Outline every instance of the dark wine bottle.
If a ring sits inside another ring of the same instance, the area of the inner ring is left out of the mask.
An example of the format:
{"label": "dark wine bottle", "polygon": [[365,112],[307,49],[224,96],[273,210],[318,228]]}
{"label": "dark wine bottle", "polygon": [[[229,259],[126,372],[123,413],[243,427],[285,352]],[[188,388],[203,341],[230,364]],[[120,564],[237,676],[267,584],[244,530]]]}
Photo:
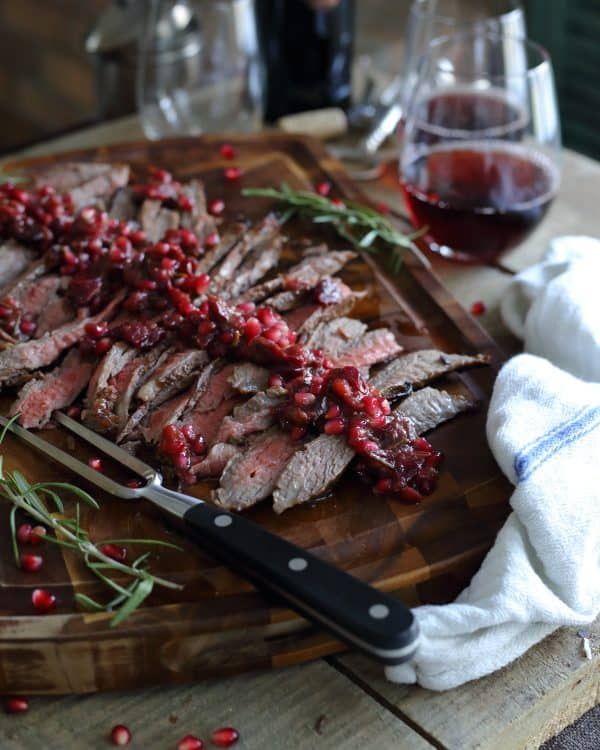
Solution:
{"label": "dark wine bottle", "polygon": [[354,25],[354,0],[255,0],[259,37],[265,73],[265,120],[271,122],[286,114],[332,106],[346,108],[350,105],[351,87],[351,72]]}

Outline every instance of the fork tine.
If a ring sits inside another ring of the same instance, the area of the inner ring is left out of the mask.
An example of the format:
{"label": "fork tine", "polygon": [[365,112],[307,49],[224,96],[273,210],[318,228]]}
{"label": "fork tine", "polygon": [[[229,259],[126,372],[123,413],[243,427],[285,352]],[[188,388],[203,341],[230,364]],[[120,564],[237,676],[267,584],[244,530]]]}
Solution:
{"label": "fork tine", "polygon": [[79,422],[76,421],[61,412],[55,412],[54,417],[60,424],[84,439],[91,444],[97,447],[120,463],[146,479],[151,481],[159,474],[150,466],[134,456],[113,442],[94,432]]}
{"label": "fork tine", "polygon": [[140,493],[136,490],[125,487],[84,463],[63,450],[40,438],[34,434],[0,415],[0,425],[6,427],[19,438],[54,460],[108,493],[127,499],[137,498]]}

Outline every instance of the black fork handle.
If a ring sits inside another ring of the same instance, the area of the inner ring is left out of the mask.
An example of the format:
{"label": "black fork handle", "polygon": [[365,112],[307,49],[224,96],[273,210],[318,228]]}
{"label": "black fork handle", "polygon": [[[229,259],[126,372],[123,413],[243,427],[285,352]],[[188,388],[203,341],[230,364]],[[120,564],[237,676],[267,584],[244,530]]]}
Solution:
{"label": "black fork handle", "polygon": [[157,505],[183,519],[191,535],[207,552],[262,588],[276,594],[292,608],[329,631],[348,644],[389,665],[402,663],[411,659],[418,646],[418,625],[409,609],[398,600],[378,590],[241,516],[221,509],[187,495],[154,484],[142,493]]}

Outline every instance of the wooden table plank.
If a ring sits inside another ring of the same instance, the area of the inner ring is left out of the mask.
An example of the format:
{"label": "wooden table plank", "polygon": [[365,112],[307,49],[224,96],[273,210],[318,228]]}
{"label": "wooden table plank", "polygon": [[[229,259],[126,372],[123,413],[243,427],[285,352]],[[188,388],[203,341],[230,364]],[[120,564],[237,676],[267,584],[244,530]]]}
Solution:
{"label": "wooden table plank", "polygon": [[[600,649],[596,647],[591,661],[585,657],[577,628],[566,628],[558,631],[530,650],[514,663],[492,675],[443,693],[434,692],[419,687],[396,685],[386,681],[377,665],[357,654],[344,655],[333,660],[343,672],[381,697],[400,716],[412,722],[447,750],[536,750],[542,742],[556,734],[600,701]],[[592,643],[598,643],[600,638],[600,617],[589,630]]]}
{"label": "wooden table plank", "polygon": [[430,750],[434,747],[324,660],[310,665],[257,675],[246,675],[199,685],[102,694],[84,697],[38,698],[32,701],[30,712],[24,717],[0,715],[0,745],[3,750],[22,750],[26,748],[42,748],[46,750],[85,750],[107,746],[106,737],[115,723],[125,723],[134,734],[133,748],[174,748],[181,737],[190,733],[207,740],[212,729],[225,725],[236,726],[242,737],[235,750],[312,750],[361,750],[365,748],[415,750]]}

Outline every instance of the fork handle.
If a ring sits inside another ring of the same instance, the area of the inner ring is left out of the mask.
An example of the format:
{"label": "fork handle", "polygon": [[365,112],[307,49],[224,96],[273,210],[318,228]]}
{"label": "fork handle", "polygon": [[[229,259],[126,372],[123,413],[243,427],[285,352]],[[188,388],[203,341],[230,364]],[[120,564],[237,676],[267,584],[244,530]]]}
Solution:
{"label": "fork handle", "polygon": [[238,514],[233,514],[191,497],[160,486],[152,486],[144,493],[146,497],[183,520],[193,537],[209,553],[257,584],[281,597],[293,609],[332,632],[338,638],[387,664],[398,664],[409,660],[416,651],[418,643],[418,626],[410,610],[398,600],[374,588]]}

